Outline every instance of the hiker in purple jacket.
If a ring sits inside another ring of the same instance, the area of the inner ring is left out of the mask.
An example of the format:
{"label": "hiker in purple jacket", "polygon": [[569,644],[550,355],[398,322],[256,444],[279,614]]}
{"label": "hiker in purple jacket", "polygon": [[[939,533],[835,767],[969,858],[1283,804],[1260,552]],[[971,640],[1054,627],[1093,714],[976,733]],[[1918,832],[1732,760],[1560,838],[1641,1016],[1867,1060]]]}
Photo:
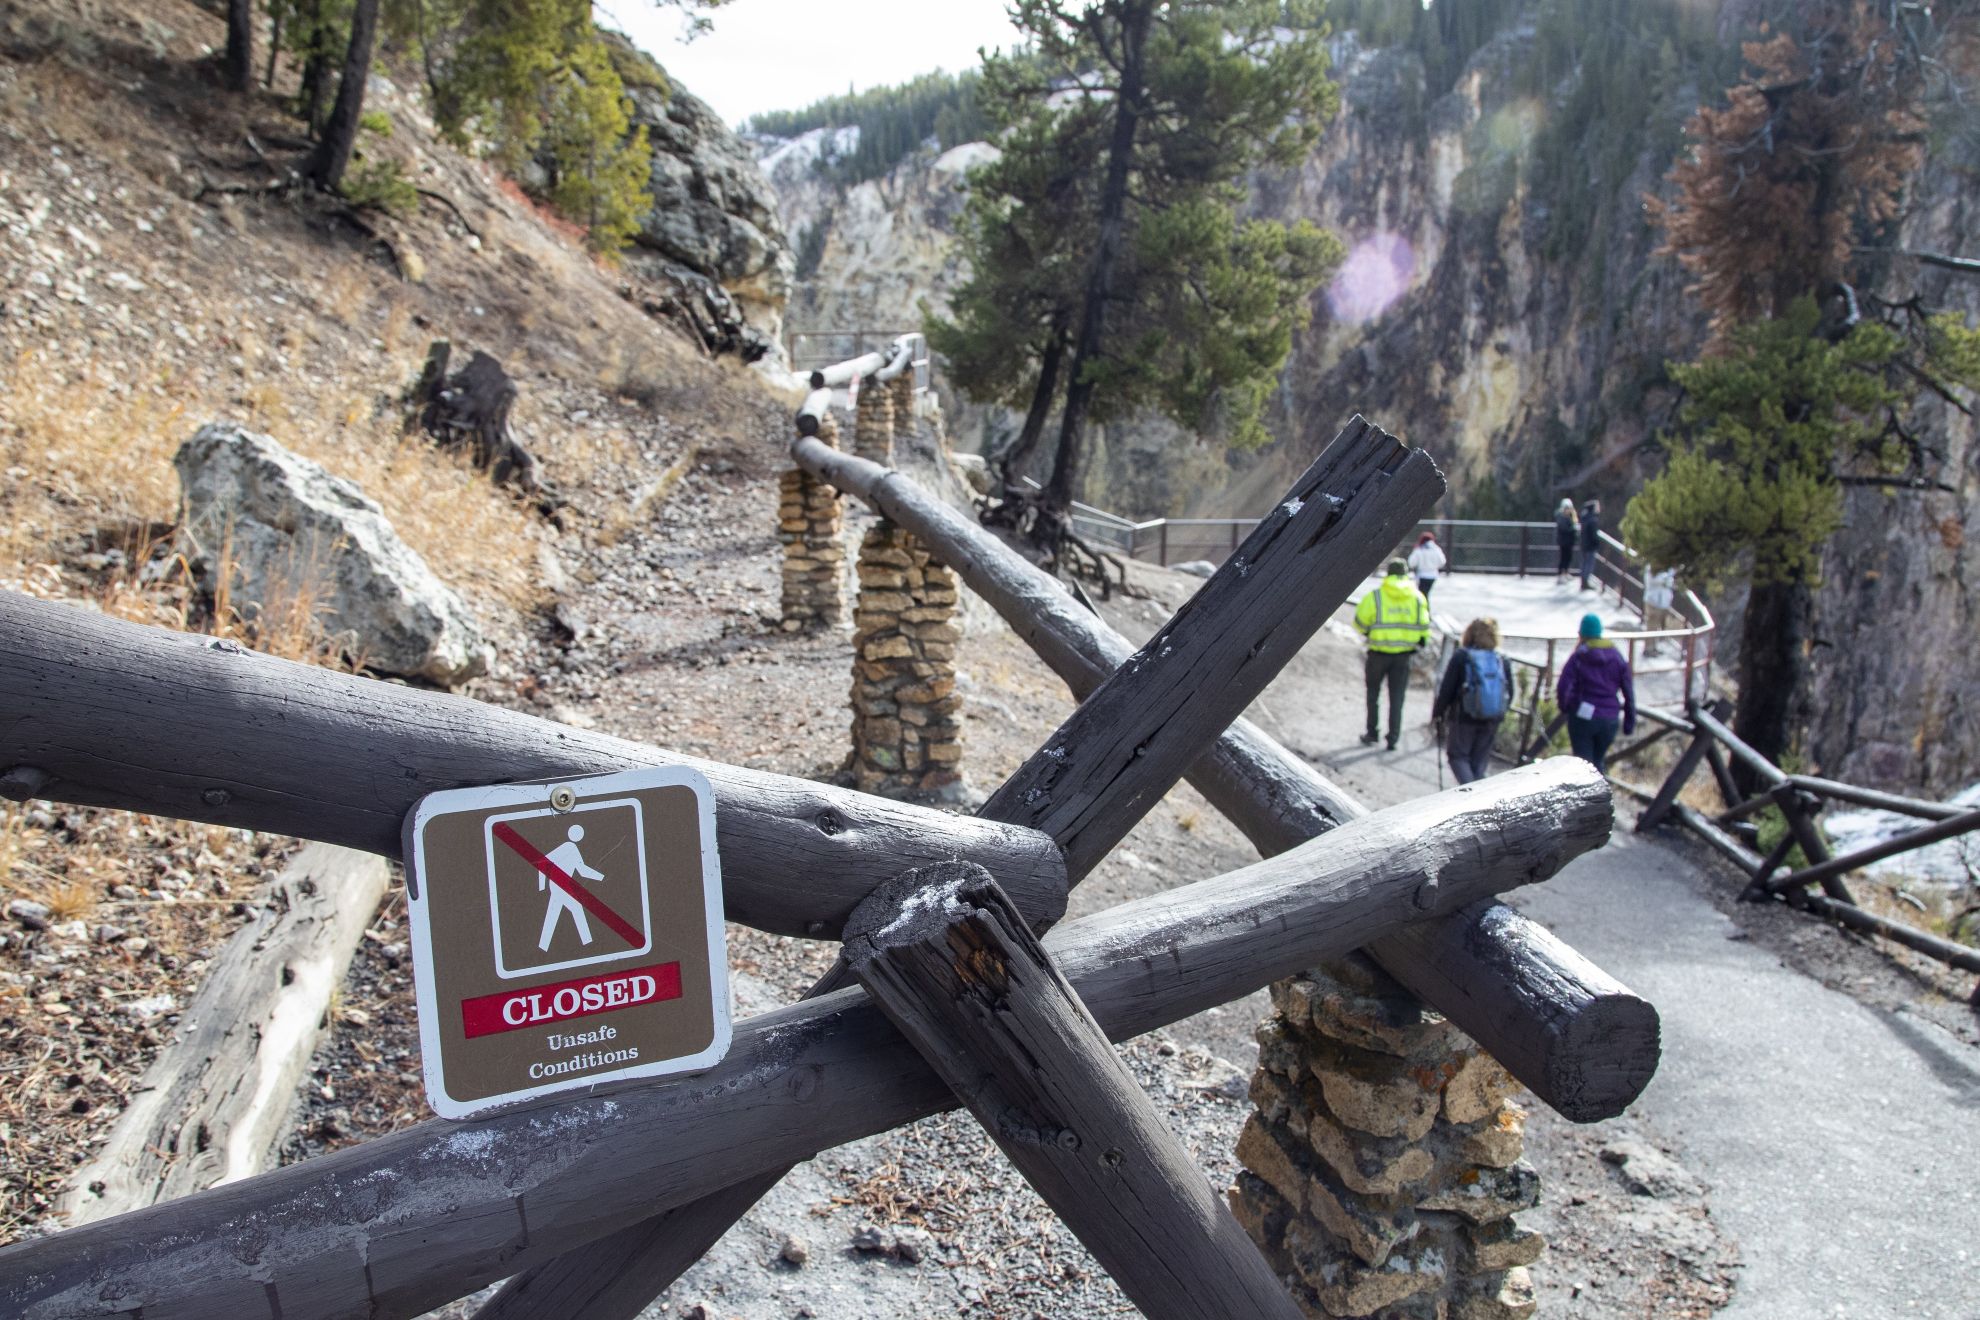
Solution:
{"label": "hiker in purple jacket", "polygon": [[1602,619],[1591,612],[1583,616],[1579,629],[1580,643],[1563,666],[1557,685],[1558,708],[1566,714],[1572,751],[1606,774],[1605,757],[1619,730],[1627,735],[1635,730],[1636,714],[1632,674],[1627,660],[1603,634]]}

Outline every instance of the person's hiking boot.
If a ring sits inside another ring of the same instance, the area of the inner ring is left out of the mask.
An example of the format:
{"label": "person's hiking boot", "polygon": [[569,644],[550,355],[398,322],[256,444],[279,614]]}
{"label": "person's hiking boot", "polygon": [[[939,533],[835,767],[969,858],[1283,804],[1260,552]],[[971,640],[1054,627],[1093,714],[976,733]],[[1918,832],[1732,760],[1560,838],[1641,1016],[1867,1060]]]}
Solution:
{"label": "person's hiking boot", "polygon": [[1360,740],[1361,744],[1367,746],[1373,746],[1378,740],[1378,735],[1373,732],[1368,732],[1361,735]]}
{"label": "person's hiking boot", "polygon": [[1390,736],[1386,741],[1386,749],[1390,751],[1397,751],[1398,743],[1398,738],[1394,736]]}

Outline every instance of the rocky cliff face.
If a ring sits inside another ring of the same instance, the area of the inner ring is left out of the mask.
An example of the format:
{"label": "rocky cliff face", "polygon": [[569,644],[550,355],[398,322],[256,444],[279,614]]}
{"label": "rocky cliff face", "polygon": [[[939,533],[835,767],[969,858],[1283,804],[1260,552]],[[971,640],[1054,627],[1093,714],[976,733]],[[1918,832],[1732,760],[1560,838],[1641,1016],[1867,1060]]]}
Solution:
{"label": "rocky cliff face", "polygon": [[646,128],[652,149],[650,190],[653,204],[625,260],[634,271],[694,285],[710,281],[733,299],[742,317],[772,345],[780,338],[785,306],[792,292],[794,257],[778,217],[777,200],[757,166],[754,153],[705,102],[669,79],[655,62],[615,33],[605,33],[633,108],[632,123]]}
{"label": "rocky cliff face", "polygon": [[[1447,87],[1428,87],[1423,62],[1408,52],[1366,48],[1348,32],[1333,47],[1344,111],[1300,169],[1254,181],[1252,204],[1261,214],[1308,217],[1338,232],[1351,253],[1289,361],[1273,419],[1275,442],[1253,455],[1228,455],[1160,423],[1115,428],[1097,448],[1085,497],[1135,515],[1254,511],[1275,496],[1355,411],[1432,452],[1451,477],[1451,512],[1471,516],[1540,516],[1561,495],[1598,496],[1616,510],[1660,461],[1655,436],[1675,405],[1664,364],[1696,353],[1705,331],[1674,261],[1659,256],[1640,199],[1659,189],[1701,88],[1680,70],[1642,107],[1619,160],[1582,162],[1536,190],[1535,147],[1566,96],[1517,94],[1541,36],[1529,23],[1514,23],[1483,44]],[[1980,775],[1980,737],[1966,693],[1980,691],[1980,654],[1974,653],[1976,557],[1963,529],[1980,511],[1973,424],[1950,410],[1934,421],[1953,492],[1851,492],[1847,526],[1831,547],[1822,596],[1809,755],[1825,772],[1944,793]],[[957,175],[930,152],[908,159],[887,179],[841,191],[787,144],[768,159],[786,225],[795,235],[825,225],[814,268],[799,278],[792,321],[812,330],[904,323],[922,298],[937,305],[961,275],[944,241],[960,200]],[[1901,238],[1907,247],[1961,252],[1973,197],[1970,134],[1944,133]],[[1980,281],[1892,273],[1939,304],[1980,311]],[[1008,420],[978,412],[955,433],[980,445]],[[1722,617],[1737,620],[1737,593],[1713,601]],[[1572,227],[1555,223],[1564,207],[1576,213]]]}

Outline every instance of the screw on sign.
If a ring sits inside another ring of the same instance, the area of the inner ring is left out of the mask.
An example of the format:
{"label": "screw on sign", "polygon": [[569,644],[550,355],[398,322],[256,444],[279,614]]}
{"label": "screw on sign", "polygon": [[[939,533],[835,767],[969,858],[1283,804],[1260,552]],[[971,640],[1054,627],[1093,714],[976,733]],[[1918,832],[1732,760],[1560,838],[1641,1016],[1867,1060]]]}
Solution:
{"label": "screw on sign", "polygon": [[441,791],[421,799],[407,819],[405,853],[423,1062],[429,1103],[444,1118],[468,1118],[505,1104],[608,1082],[692,1071],[713,1065],[729,1047],[730,1025],[719,867],[715,846],[712,792],[692,770],[665,767],[541,784],[511,784]]}

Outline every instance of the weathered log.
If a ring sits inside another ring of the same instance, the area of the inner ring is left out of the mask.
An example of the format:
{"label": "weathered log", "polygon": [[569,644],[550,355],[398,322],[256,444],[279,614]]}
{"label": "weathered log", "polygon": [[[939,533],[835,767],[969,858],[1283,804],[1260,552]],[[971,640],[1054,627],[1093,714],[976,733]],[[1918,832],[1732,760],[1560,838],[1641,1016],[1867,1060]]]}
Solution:
{"label": "weathered log", "polygon": [[[1866,911],[1852,904],[1839,903],[1821,896],[1796,892],[1786,897],[1789,904],[1850,927],[1888,939],[1964,971],[1980,974],[1980,950],[1944,939]],[[1980,999],[1980,991],[1976,991],[1976,999]]]}
{"label": "weathered log", "polygon": [[[1067,851],[1069,880],[1075,885],[1178,779],[1365,576],[1379,550],[1357,568],[1328,556],[1341,543],[1389,546],[1430,507],[1443,484],[1432,463],[1358,418],[1297,483],[1292,494],[1153,641],[1119,667],[984,805],[978,815],[992,820],[1038,822]],[[582,1320],[616,1320],[634,1315],[675,1276],[636,1258],[608,1259],[596,1249],[517,1282],[481,1313],[481,1318],[548,1314],[521,1308],[522,1295],[563,1299],[597,1275],[619,1278],[611,1297],[581,1312]],[[727,1226],[712,1207],[693,1207],[695,1223],[683,1230],[700,1245],[710,1245]],[[634,1228],[625,1241],[650,1241],[652,1231]],[[639,1296],[638,1277],[649,1291],[629,1310],[623,1299]],[[844,959],[820,985],[838,984]],[[665,1260],[678,1263],[687,1253],[671,1250]]]}
{"label": "weathered log", "polygon": [[844,387],[853,381],[871,375],[886,364],[887,358],[878,352],[870,352],[861,356],[812,371],[808,380],[813,390]]}
{"label": "weathered log", "polygon": [[874,378],[882,382],[890,382],[915,367],[918,351],[925,342],[920,334],[906,334],[896,338],[889,348],[885,364],[873,373]]}
{"label": "weathered log", "polygon": [[846,953],[861,985],[1145,1316],[1155,1320],[1222,1320],[1237,1315],[1299,1320],[1303,1314],[1116,1053],[1104,1033],[987,872],[966,863],[947,863],[904,874],[862,903],[846,926]]}
{"label": "weathered log", "polygon": [[458,372],[447,374],[452,345],[446,340],[433,341],[411,396],[422,428],[444,445],[469,445],[475,462],[497,484],[513,484],[526,492],[550,497],[553,505],[559,504],[543,478],[540,461],[511,434],[510,416],[520,388],[496,359],[478,349]]}
{"label": "weathered log", "polygon": [[120,808],[313,839],[397,858],[403,817],[420,797],[437,789],[598,773],[662,764],[685,765],[704,773],[714,790],[727,917],[778,934],[833,939],[858,901],[903,867],[959,857],[991,868],[1033,919],[1051,920],[1064,911],[1064,858],[1049,838],[1025,829],[911,806],[803,780],[706,761],[535,718],[498,707],[276,659],[215,639],[113,620],[79,609],[0,591],[0,768],[33,767],[49,777],[36,794],[57,801]]}
{"label": "weathered log", "polygon": [[1859,806],[1936,821],[1948,820],[1962,813],[1962,808],[1939,802],[1933,802],[1864,788],[1824,778],[1790,773],[1788,782],[1804,792],[1848,802]]}
{"label": "weathered log", "polygon": [[1708,741],[1706,748],[1706,760],[1721,796],[1721,800],[1729,804],[1740,801],[1741,795],[1723,755],[1716,744]]}
{"label": "weathered log", "polygon": [[809,437],[817,436],[829,414],[833,399],[833,391],[828,388],[819,388],[810,393],[801,406],[796,419],[797,428],[802,435]]}
{"label": "weathered log", "polygon": [[1677,805],[1678,798],[1704,759],[1711,740],[1710,732],[1694,726],[1692,739],[1650,803],[1640,815],[1635,828],[1637,833],[1646,833],[1658,827]]}
{"label": "weathered log", "polygon": [[1772,896],[1767,891],[1768,880],[1784,864],[1794,844],[1792,834],[1783,834],[1766,857],[1761,859],[1750,880],[1739,896],[1741,902],[1760,901]]}
{"label": "weathered log", "polygon": [[1769,892],[1778,893],[1818,883],[1879,861],[1980,829],[1980,810],[1970,810],[1953,817],[1926,825],[1890,839],[1838,856],[1827,858],[1770,882]]}
{"label": "weathered log", "polygon": [[[1620,1114],[1654,1074],[1659,1050],[1656,1010],[1541,926],[1498,904],[1487,905],[1413,928],[1410,941],[1381,940],[1369,950],[1386,971],[1458,1024],[1544,1101],[1574,1122],[1594,1122]],[[802,438],[792,448],[799,466],[872,504],[877,511],[915,534],[957,572],[1071,688],[1082,699],[1134,653],[1132,644],[1074,601],[1060,584],[955,510],[925,493],[903,474]],[[1248,721],[1235,720],[1213,751],[1189,768],[1189,781],[1269,857],[1365,814],[1363,806]],[[1583,1042],[1604,1040],[1610,1047],[1581,1068]]]}
{"label": "weathered log", "polygon": [[1750,879],[1757,874],[1763,860],[1697,810],[1683,803],[1672,805],[1671,815],[1682,824],[1693,831],[1705,843],[1741,869]]}
{"label": "weathered log", "polygon": [[[956,1103],[952,1094],[859,990],[850,989],[739,1024],[730,1056],[706,1074],[624,1087],[463,1124],[437,1120],[328,1156],[138,1212],[0,1249],[0,1311],[32,1320],[118,1315],[268,1317],[411,1316],[663,1210]],[[1148,1031],[1367,943],[1399,920],[1446,911],[1498,890],[1541,880],[1607,838],[1612,814],[1607,788],[1585,764],[1563,758],[1367,816],[1300,850],[1061,926],[1045,942],[1053,959],[1112,1040]]]}
{"label": "weathered log", "polygon": [[[1708,734],[1764,782],[1773,787],[1789,786],[1788,776],[1735,734],[1723,721],[1723,715],[1718,708],[1694,707],[1689,713],[1702,734]],[[1830,860],[1830,849],[1797,796],[1787,796],[1780,799],[1780,808],[1791,832],[1810,862],[1820,864]],[[1819,880],[1826,894],[1837,901],[1853,904],[1855,900],[1837,870],[1822,872]]]}
{"label": "weathered log", "polygon": [[388,867],[379,857],[322,844],[310,844],[286,865],[262,894],[257,915],[228,941],[180,1018],[181,1028],[148,1068],[102,1148],[65,1182],[57,1206],[70,1224],[90,1222],[260,1173],[288,1124],[293,1099],[324,1030],[333,993],[388,887]]}
{"label": "weathered log", "polygon": [[1046,743],[1046,756],[1029,761],[995,791],[982,814],[1043,830],[1061,843],[1074,883],[1105,856],[1259,694],[1377,565],[1381,557],[1441,496],[1445,483],[1431,460],[1358,417],[1328,446],[1238,549],[1141,649],[1089,694]]}

